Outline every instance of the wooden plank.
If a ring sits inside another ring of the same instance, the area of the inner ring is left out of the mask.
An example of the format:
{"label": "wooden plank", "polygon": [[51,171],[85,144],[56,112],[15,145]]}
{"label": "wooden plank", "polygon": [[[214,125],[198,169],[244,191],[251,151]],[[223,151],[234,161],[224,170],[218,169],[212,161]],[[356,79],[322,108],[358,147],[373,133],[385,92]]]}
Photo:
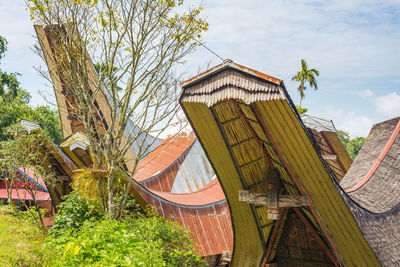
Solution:
{"label": "wooden plank", "polygon": [[[365,240],[350,212],[337,190],[331,182],[329,176],[318,158],[317,154],[307,137],[287,103],[282,103],[279,101],[272,101],[267,103],[257,104],[259,108],[265,124],[273,123],[268,128],[272,131],[276,131],[273,135],[293,167],[301,178],[301,183],[306,189],[319,213],[324,220],[323,223],[319,222],[320,226],[325,227],[324,234],[329,238],[333,236],[336,244],[340,244],[341,254],[348,266],[369,265],[368,262],[373,263],[373,265],[380,266],[373,252]],[[335,245],[330,238],[330,244],[335,251]],[[293,138],[286,138],[289,134]],[[327,228],[332,234],[326,232]]]}
{"label": "wooden plank", "polygon": [[[239,201],[246,202],[250,204],[252,204],[262,206],[270,206],[270,202],[269,204],[270,198],[269,199],[270,192],[269,194],[251,193],[247,190],[239,190]],[[307,206],[308,204],[308,200],[307,196],[298,196],[284,195],[280,195],[277,200],[277,208],[288,207],[298,207]]]}
{"label": "wooden plank", "polygon": [[336,160],[337,158],[337,156],[336,155],[324,154],[322,155],[321,155],[324,160]]}
{"label": "wooden plank", "polygon": [[268,174],[268,205],[267,203],[268,211],[267,218],[273,220],[277,220],[279,219],[278,198],[280,183],[279,172],[274,167]]}

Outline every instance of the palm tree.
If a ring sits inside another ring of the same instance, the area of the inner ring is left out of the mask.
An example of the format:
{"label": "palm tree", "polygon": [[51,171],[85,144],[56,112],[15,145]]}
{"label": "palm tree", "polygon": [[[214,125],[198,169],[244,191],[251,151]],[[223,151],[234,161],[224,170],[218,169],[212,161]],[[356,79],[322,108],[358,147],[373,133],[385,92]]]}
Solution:
{"label": "palm tree", "polygon": [[315,89],[316,90],[318,89],[318,85],[316,80],[316,76],[319,76],[319,71],[316,69],[308,69],[308,65],[306,61],[303,59],[301,59],[301,70],[296,73],[292,78],[291,80],[294,81],[300,82],[300,84],[297,89],[299,91],[300,97],[300,101],[299,106],[301,109],[301,104],[302,100],[305,96],[304,90],[305,91],[306,89],[305,84],[307,81],[310,87]]}

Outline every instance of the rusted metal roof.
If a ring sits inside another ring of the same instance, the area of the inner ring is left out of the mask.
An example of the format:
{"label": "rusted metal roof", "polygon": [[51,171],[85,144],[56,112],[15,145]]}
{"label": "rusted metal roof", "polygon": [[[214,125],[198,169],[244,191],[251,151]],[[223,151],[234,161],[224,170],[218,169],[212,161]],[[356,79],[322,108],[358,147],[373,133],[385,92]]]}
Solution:
{"label": "rusted metal roof", "polygon": [[282,80],[252,69],[236,63],[229,59],[225,59],[224,62],[199,74],[191,78],[180,83],[181,87],[186,87],[200,81],[201,80],[206,78],[228,67],[236,69],[243,72],[267,81],[274,83],[278,85],[282,82]]}

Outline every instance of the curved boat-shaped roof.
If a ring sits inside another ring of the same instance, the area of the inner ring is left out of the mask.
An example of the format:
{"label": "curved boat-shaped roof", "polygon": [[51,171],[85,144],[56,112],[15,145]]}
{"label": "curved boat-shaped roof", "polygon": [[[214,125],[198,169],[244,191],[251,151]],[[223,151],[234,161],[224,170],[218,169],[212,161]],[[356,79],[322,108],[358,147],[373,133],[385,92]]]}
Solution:
{"label": "curved boat-shaped roof", "polygon": [[[220,254],[224,251],[232,251],[233,240],[229,209],[227,203],[222,197],[221,190],[218,183],[214,182],[202,190],[193,194],[175,195],[145,188],[146,184],[156,180],[165,180],[157,175],[158,171],[170,177],[164,181],[174,182],[176,177],[185,177],[185,175],[179,175],[179,161],[188,156],[190,147],[195,139],[192,135],[186,139],[179,139],[178,142],[167,148],[159,147],[160,157],[156,152],[152,153],[140,163],[142,167],[136,175],[130,192],[143,208],[147,203],[156,207],[161,216],[176,221],[193,232],[195,241],[200,247],[201,256]],[[74,95],[66,89],[65,85],[59,82],[63,78],[51,72],[57,103],[59,108],[63,134],[65,138],[76,132],[84,131],[83,125],[78,121],[74,120],[74,115],[66,106],[74,102]],[[57,45],[51,29],[57,29],[61,26],[54,25],[43,27],[35,24],[35,29],[49,69],[54,67],[56,57],[51,45]],[[103,93],[97,94],[94,103],[99,120],[99,124],[105,129],[111,124],[111,108],[106,89]],[[130,160],[125,162],[125,169],[132,170],[135,166],[134,162],[137,145],[133,144],[125,157]],[[139,143],[143,142],[148,145],[156,146],[161,141],[145,134],[139,136]],[[137,129],[132,122],[128,122],[125,134],[136,133]],[[88,74],[93,80],[97,79],[97,73],[93,67],[89,67]],[[170,191],[174,183],[170,183],[166,188],[160,186],[159,190]],[[53,150],[58,158],[66,160],[61,154]],[[122,135],[122,143],[127,142],[127,137]],[[88,58],[88,66],[92,63]],[[210,179],[214,176],[209,174]],[[195,181],[193,177],[189,179]],[[202,177],[201,173],[198,177]]]}
{"label": "curved boat-shaped roof", "polygon": [[150,191],[159,197],[163,198],[163,199],[175,204],[179,205],[190,206],[205,206],[216,203],[226,201],[225,196],[221,187],[217,179],[215,179],[206,186],[197,191],[189,193],[185,193],[181,194],[177,193],[159,192],[151,190]]}
{"label": "curved boat-shaped roof", "polygon": [[346,175],[342,180],[341,185],[346,191],[349,196],[363,208],[373,213],[382,213],[390,210],[400,203],[400,138],[399,134],[400,130],[400,116],[393,119],[380,123],[374,125],[371,130],[363,146],[353,164]]}
{"label": "curved boat-shaped roof", "polygon": [[400,242],[400,233],[399,229],[400,211],[400,116],[374,125],[373,126],[363,146],[350,169],[341,182],[341,186],[345,188],[347,193],[342,195],[348,204],[365,237],[384,266],[400,266],[400,256],[399,252]]}
{"label": "curved boat-shaped roof", "polygon": [[138,164],[137,171],[134,178],[148,189],[164,192],[183,193],[188,193],[196,191],[205,186],[212,181],[215,175],[207,158],[196,137],[192,134],[180,133],[175,136],[165,139],[163,143],[152,152]]}
{"label": "curved boat-shaped roof", "polygon": [[175,136],[170,137],[166,138],[163,142],[146,157],[138,164],[135,176],[136,181],[141,182],[145,181],[149,179],[154,179],[158,175],[168,170],[169,167],[175,163],[178,158],[184,154],[197,138],[193,135],[187,135],[186,133],[182,133]]}
{"label": "curved boat-shaped roof", "polygon": [[[274,262],[277,253],[274,241],[279,234],[279,221],[269,220],[267,207],[254,206],[238,201],[238,190],[249,190],[256,193],[268,194],[267,179],[270,172],[277,170],[285,190],[291,195],[306,195],[310,201],[307,206],[300,208],[299,217],[306,217],[305,222],[312,222],[312,229],[322,237],[320,248],[327,247],[325,256],[331,260],[327,264],[344,265],[379,265],[378,260],[366,241],[349,208],[341,196],[341,191],[331,171],[322,157],[297,113],[294,105],[280,80],[271,80],[268,75],[260,75],[250,72],[229,60],[222,65],[184,83],[180,101],[184,110],[207,154],[215,170],[223,188],[230,206],[235,238],[232,264],[238,266],[255,266],[265,262],[269,263]],[[310,264],[310,257],[302,256],[305,263]],[[299,260],[296,255],[293,260]],[[281,214],[283,222],[285,216]]]}

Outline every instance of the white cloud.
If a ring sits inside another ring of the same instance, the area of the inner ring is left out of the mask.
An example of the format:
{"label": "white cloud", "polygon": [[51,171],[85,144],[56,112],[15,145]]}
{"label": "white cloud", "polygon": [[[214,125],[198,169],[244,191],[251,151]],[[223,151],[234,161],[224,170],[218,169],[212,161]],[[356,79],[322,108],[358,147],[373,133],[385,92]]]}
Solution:
{"label": "white cloud", "polygon": [[390,92],[384,95],[379,95],[375,94],[372,90],[366,89],[358,92],[358,95],[365,99],[366,99],[373,105],[375,112],[376,112],[386,117],[395,117],[400,115],[400,95],[396,92]]}
{"label": "white cloud", "polygon": [[369,99],[375,95],[374,92],[368,89],[364,90],[363,90],[359,92],[359,95],[363,98]]}
{"label": "white cloud", "polygon": [[391,93],[381,96],[376,97],[374,100],[376,107],[377,112],[379,112],[383,114],[391,117],[400,116],[400,95],[395,92],[391,92]]}
{"label": "white cloud", "polygon": [[357,114],[354,112],[346,112],[345,110],[336,108],[337,107],[328,106],[326,109],[327,118],[332,119],[335,125],[336,129],[344,130],[348,132],[353,136],[361,136],[366,137],[368,134],[373,124],[373,120],[369,117],[362,115]]}

